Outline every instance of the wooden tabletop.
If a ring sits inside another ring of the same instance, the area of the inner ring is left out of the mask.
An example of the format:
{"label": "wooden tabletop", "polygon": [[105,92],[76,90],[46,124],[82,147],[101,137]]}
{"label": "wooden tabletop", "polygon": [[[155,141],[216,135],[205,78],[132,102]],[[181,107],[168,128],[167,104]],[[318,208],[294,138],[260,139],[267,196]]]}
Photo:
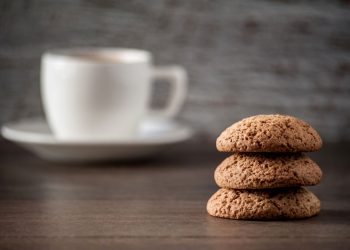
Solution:
{"label": "wooden tabletop", "polygon": [[7,142],[0,141],[0,249],[102,249],[107,248],[130,249],[134,248],[151,249],[296,249],[350,249],[350,174],[349,158],[350,144],[327,144],[321,152],[309,154],[323,168],[324,178],[321,185],[311,188],[322,201],[321,215],[310,219],[291,221],[239,221],[215,218],[208,215],[205,208],[207,200],[217,188],[213,179],[213,172],[216,166],[226,156],[216,152],[213,145],[199,145],[193,142],[173,147],[152,160],[129,163],[115,163],[84,165],[73,165],[45,162],[16,146]]}

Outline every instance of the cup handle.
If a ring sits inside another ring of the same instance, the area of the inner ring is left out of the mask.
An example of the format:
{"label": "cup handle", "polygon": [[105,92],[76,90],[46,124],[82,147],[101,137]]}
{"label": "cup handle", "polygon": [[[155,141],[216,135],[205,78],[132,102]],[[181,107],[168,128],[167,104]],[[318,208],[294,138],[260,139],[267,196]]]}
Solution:
{"label": "cup handle", "polygon": [[168,103],[163,109],[156,110],[152,109],[149,114],[153,118],[171,118],[175,116],[179,111],[181,107],[184,102],[187,92],[187,74],[185,69],[180,66],[175,65],[173,66],[167,66],[155,67],[153,70],[153,80],[160,80],[168,82],[171,86],[171,92]]}

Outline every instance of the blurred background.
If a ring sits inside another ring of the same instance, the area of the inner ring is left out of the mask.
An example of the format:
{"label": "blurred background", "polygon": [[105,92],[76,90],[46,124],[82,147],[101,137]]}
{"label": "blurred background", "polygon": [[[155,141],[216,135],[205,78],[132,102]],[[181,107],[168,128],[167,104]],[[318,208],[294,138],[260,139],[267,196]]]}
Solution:
{"label": "blurred background", "polygon": [[[93,46],[105,46],[139,48],[149,50],[155,54],[155,64],[182,64],[189,72],[189,95],[179,118],[189,123],[198,130],[195,141],[213,141],[222,129],[241,118],[260,113],[281,113],[297,116],[312,124],[326,141],[350,141],[350,53],[350,1],[266,0],[262,1],[244,0],[193,1],[183,0],[118,1],[104,0],[0,0],[0,124],[26,117],[43,116],[39,87],[40,56],[45,50],[60,47]],[[156,103],[161,103],[168,90],[161,87],[156,93]]]}

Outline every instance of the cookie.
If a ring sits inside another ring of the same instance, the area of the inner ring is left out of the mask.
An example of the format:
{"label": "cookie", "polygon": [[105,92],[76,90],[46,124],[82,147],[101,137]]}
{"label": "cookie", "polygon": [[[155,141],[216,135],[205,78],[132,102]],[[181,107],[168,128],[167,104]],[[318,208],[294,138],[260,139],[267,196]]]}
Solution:
{"label": "cookie", "polygon": [[299,187],[297,188],[275,189],[259,190],[243,190],[227,189],[223,188],[218,190],[209,200],[207,204],[207,210],[210,215],[218,217],[233,219],[271,220],[274,219],[295,219],[311,217],[318,214],[320,211],[320,201],[314,194],[304,188]]}
{"label": "cookie", "polygon": [[306,152],[319,150],[322,146],[322,140],[318,134],[310,125],[303,121],[294,117],[283,115],[257,115],[242,120],[225,129],[217,139],[216,146],[219,151],[226,152]]}
{"label": "cookie", "polygon": [[307,186],[319,184],[322,176],[322,172],[318,165],[307,156],[301,153],[286,153],[282,154],[270,153],[234,153],[234,154],[225,159],[216,169],[214,175],[215,180],[218,186],[226,188],[243,189],[258,189],[275,188],[299,186]]}

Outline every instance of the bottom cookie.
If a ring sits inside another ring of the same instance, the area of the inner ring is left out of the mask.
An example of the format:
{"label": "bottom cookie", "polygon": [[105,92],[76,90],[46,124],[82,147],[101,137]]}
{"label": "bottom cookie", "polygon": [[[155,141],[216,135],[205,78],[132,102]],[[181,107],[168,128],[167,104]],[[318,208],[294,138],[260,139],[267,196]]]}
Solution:
{"label": "bottom cookie", "polygon": [[207,210],[210,215],[223,218],[235,219],[258,220],[292,219],[308,218],[317,215],[320,211],[320,201],[313,193],[301,187],[295,188],[272,189],[262,190],[239,190],[222,188],[212,195],[207,204]]}

